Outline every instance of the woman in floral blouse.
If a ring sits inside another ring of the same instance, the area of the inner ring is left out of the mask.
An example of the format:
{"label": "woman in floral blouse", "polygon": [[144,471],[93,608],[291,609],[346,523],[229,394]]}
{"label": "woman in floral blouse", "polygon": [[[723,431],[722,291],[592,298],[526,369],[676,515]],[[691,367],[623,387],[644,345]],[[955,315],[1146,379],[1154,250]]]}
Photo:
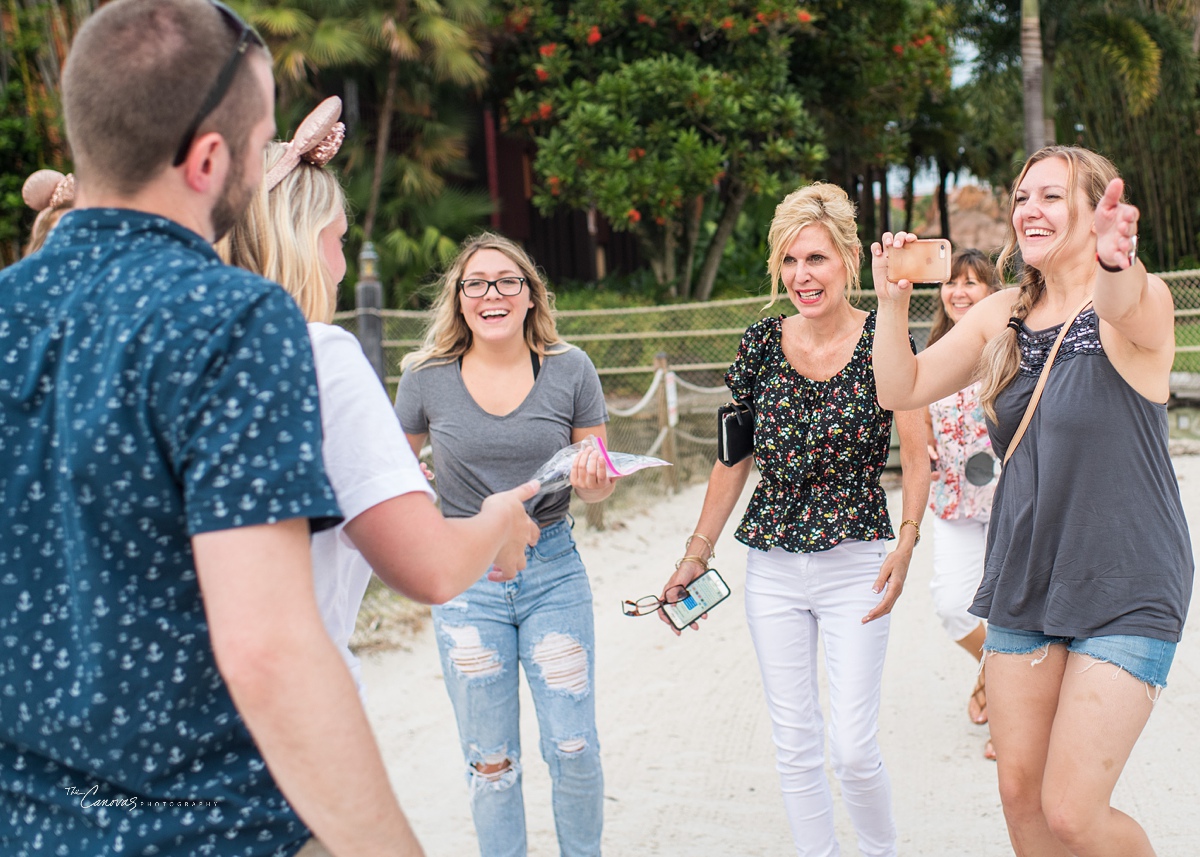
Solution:
{"label": "woman in floral blouse", "polygon": [[[983,575],[986,536],[995,484],[991,446],[979,396],[980,382],[929,405],[930,454],[934,470],[929,508],[933,513],[934,555],[931,588],[936,611],[950,637],[979,662],[986,633],[985,623],[968,612]],[[951,279],[942,285],[928,344],[932,345],[952,328],[974,304],[999,288],[994,266],[985,254],[972,248],[956,252],[951,263]],[[979,725],[987,722],[987,701],[982,667],[967,705],[970,718]],[[985,758],[996,759],[991,740],[986,741]]]}
{"label": "woman in floral blouse", "polygon": [[[819,182],[789,194],[777,208],[770,228],[768,265],[774,302],[782,285],[797,314],[766,318],[748,328],[725,381],[736,399],[750,401],[756,413],[753,457],[762,476],[734,538],[749,546],[745,611],[759,662],[772,723],[785,806],[798,854],[838,854],[830,786],[825,774],[825,739],[817,676],[818,633],[825,647],[830,701],[830,739],[834,770],[863,855],[878,857],[897,854],[889,780],[876,739],[882,670],[892,608],[902,590],[928,494],[929,476],[922,411],[896,414],[903,472],[902,523],[894,534],[880,478],[888,458],[893,414],[877,404],[871,357],[876,315],[853,308],[847,294],[858,287],[861,252],[852,204],[840,187]],[[699,522],[667,587],[686,585],[704,572],[715,544],[749,478],[751,459],[730,467],[714,465]],[[897,537],[897,548],[888,554],[884,542]]]}

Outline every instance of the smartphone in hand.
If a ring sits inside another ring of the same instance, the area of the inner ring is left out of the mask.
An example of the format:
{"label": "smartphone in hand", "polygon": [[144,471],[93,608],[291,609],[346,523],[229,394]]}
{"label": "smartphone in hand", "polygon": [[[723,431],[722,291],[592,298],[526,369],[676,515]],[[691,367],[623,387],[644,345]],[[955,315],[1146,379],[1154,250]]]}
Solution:
{"label": "smartphone in hand", "polygon": [[675,628],[682,631],[710,609],[730,595],[730,589],[715,569],[709,569],[693,581],[687,588],[687,597],[677,603],[664,603],[661,608]]}
{"label": "smartphone in hand", "polygon": [[888,280],[894,283],[904,279],[914,283],[943,283],[950,279],[952,248],[948,239],[920,239],[900,247],[888,247]]}

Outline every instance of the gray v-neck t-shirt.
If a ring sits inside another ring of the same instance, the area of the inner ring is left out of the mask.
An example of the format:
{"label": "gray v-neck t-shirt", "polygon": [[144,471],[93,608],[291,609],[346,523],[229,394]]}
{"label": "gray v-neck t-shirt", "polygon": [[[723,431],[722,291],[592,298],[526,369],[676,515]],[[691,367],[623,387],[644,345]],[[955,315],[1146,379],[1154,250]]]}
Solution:
{"label": "gray v-neck t-shirt", "polygon": [[[458,361],[410,369],[402,375],[398,388],[395,409],[405,434],[429,434],[433,449],[433,467],[444,516],[467,517],[477,514],[484,499],[497,491],[509,490],[529,480],[548,459],[571,442],[571,430],[604,424],[608,418],[599,377],[589,357],[578,348],[568,347],[565,351],[544,356],[533,389],[514,411],[501,417],[484,411],[466,390]],[[566,489],[530,501],[530,515],[543,527],[562,519],[568,511],[570,491]]]}

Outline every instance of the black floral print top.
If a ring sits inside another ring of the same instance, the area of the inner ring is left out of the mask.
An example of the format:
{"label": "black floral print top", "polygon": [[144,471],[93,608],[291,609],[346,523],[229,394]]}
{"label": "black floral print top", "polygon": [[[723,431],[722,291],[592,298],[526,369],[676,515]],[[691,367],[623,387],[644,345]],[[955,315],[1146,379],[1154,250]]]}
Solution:
{"label": "black floral print top", "polygon": [[800,375],[787,360],[782,349],[782,316],[760,320],[747,330],[725,380],[735,399],[752,399],[755,409],[754,457],[762,477],[734,537],[745,545],[765,551],[777,546],[791,552],[817,552],[832,548],[845,539],[870,540],[891,539],[893,535],[880,478],[888,457],[893,413],[878,406],[872,363],[872,349],[876,315],[871,311],[865,321],[861,337],[847,365],[831,379],[819,382]]}

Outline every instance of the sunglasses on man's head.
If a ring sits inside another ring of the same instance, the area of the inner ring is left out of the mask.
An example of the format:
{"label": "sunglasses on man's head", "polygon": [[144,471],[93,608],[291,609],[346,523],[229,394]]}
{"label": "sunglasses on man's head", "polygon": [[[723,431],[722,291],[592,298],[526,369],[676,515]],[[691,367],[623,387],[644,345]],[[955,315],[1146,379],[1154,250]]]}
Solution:
{"label": "sunglasses on man's head", "polygon": [[202,123],[216,108],[227,94],[242,59],[252,43],[265,48],[265,43],[259,34],[226,5],[218,0],[210,0],[211,5],[219,12],[226,23],[237,36],[234,50],[224,64],[216,80],[205,97],[196,115],[187,128],[178,148],[172,165],[177,167],[185,161],[196,134]]}

